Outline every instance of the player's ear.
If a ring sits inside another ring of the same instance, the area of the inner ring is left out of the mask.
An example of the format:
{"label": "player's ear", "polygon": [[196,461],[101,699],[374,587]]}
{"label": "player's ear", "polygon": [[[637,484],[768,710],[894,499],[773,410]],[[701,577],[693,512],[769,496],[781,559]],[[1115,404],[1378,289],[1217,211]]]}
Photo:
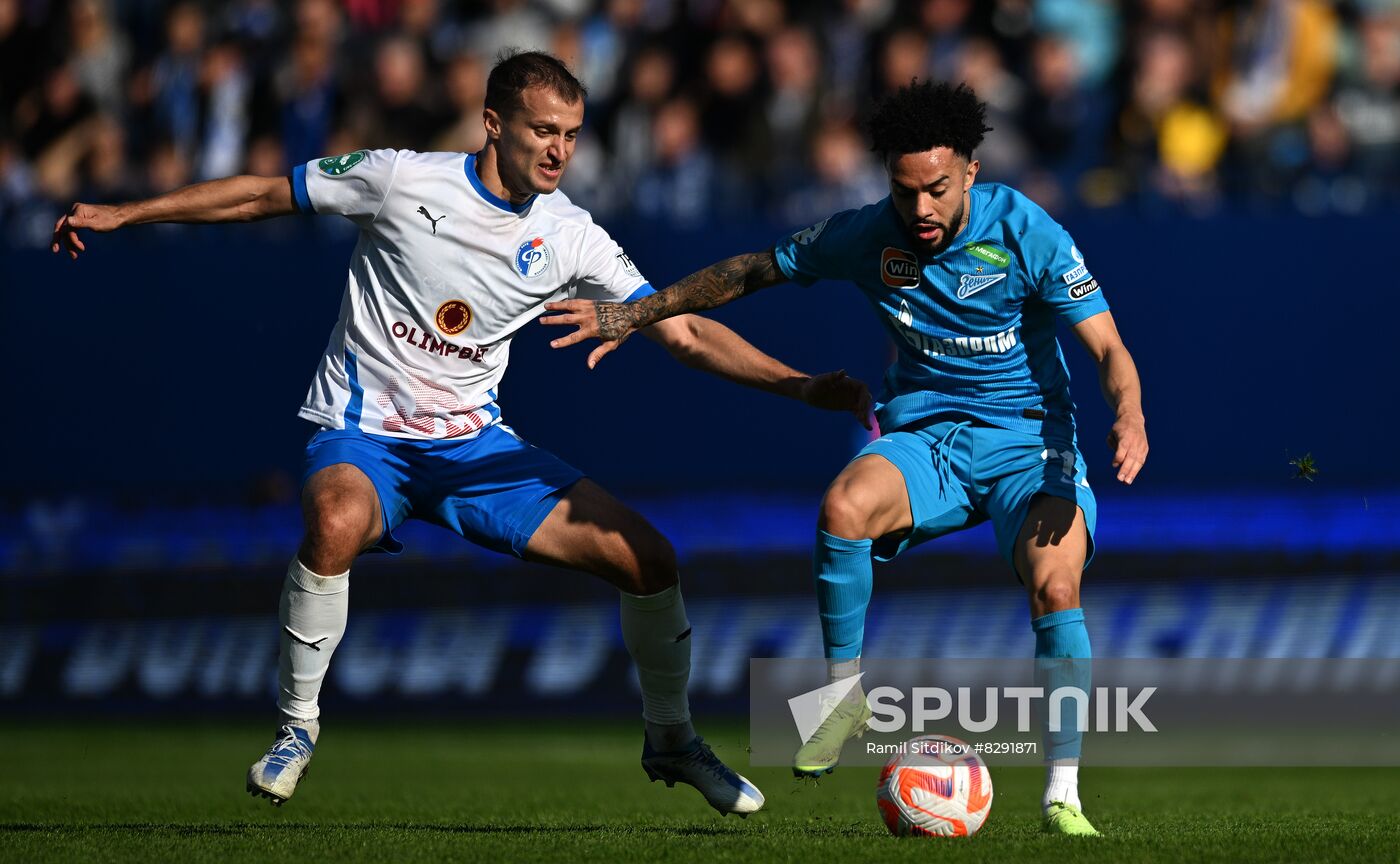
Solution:
{"label": "player's ear", "polygon": [[483,123],[489,140],[500,140],[503,122],[501,117],[494,109],[488,108],[483,108]]}
{"label": "player's ear", "polygon": [[974,158],[968,164],[964,185],[964,191],[970,188],[980,167],[980,162]]}

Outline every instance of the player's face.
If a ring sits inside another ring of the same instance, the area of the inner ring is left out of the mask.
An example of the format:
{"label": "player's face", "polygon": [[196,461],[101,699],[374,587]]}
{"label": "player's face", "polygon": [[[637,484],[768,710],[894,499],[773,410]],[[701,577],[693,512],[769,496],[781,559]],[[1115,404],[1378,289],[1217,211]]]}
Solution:
{"label": "player's face", "polygon": [[531,87],[521,93],[521,105],[503,117],[487,110],[486,128],[497,149],[497,167],[502,181],[508,190],[524,194],[553,192],[557,188],[566,166],[571,158],[584,116],[584,105],[582,99],[571,103],[547,87]]}
{"label": "player's face", "polygon": [[886,166],[890,177],[892,202],[918,250],[926,254],[937,254],[948,248],[961,228],[966,212],[967,193],[980,165],[975,159],[970,162],[946,147],[939,147],[928,151],[888,156]]}

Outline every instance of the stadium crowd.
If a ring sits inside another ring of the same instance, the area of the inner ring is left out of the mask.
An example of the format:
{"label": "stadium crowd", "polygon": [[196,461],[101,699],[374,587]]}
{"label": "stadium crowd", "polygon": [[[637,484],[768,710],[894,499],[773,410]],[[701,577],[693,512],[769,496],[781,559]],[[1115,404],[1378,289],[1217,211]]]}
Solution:
{"label": "stadium crowd", "polygon": [[1208,213],[1224,207],[1295,209],[1308,214],[1371,212],[1400,203],[1400,4],[1393,0],[1139,0],[512,0],[234,0],[222,3],[148,0],[0,0],[0,222],[11,242],[45,246],[59,202],[124,200],[235,172],[275,175],[311,158],[374,146],[475,151],[483,142],[481,114],[486,71],[506,46],[544,48],[568,60],[589,87],[587,128],[564,187],[601,218],[631,216],[687,228],[741,215],[794,224],[884,195],[884,179],[863,142],[859,121],[875,97],[915,77],[967,81],[988,104],[992,132],[982,150],[983,178],[1016,183],[1053,212],[1114,206],[1169,213]]}

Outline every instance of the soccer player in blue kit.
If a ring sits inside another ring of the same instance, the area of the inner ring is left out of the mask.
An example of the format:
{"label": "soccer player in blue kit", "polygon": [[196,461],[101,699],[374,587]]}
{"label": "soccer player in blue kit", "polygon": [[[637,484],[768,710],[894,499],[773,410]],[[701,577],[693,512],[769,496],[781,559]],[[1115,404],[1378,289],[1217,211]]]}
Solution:
{"label": "soccer player in blue kit", "polygon": [[[833,682],[858,674],[866,610],[872,591],[872,559],[889,560],[913,545],[990,520],[1002,555],[1028,589],[1037,661],[1086,660],[1092,655],[1079,599],[1081,574],[1092,556],[1096,506],[1077,441],[1067,372],[1055,333],[1056,320],[1065,322],[1097,362],[1103,394],[1117,415],[1107,439],[1118,481],[1132,484],[1148,453],[1139,377],[1100,288],[1069,234],[1023,194],[1001,184],[973,184],[980,164],[972,157],[986,132],[984,104],[965,86],[915,81],[880,102],[868,123],[873,145],[889,173],[891,195],[872,205],[835,214],[764,251],[728,258],[632,304],[574,300],[551,304],[549,323],[579,327],[552,344],[561,348],[594,336],[604,341],[587,359],[591,367],[632,333],[668,316],[706,310],[783,281],[847,280],[860,288],[892,335],[898,351],[876,411],[881,433],[833,481],[821,502],[814,563],[824,648]],[[1045,830],[1056,834],[1097,835],[1082,811],[1077,787],[1081,736],[1074,728],[1047,736],[1047,781],[1042,803]],[[794,772],[815,777],[834,768],[846,740],[863,730],[871,712],[857,686],[795,756]],[[1070,665],[1074,685],[1088,691],[1087,661]]]}

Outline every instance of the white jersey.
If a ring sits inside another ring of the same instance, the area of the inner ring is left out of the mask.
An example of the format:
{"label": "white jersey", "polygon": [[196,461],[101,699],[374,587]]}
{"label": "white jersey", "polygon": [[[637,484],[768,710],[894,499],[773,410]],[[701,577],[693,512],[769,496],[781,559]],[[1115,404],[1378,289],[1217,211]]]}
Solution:
{"label": "white jersey", "polygon": [[508,363],[511,338],[551,301],[570,298],[627,301],[653,291],[615,241],[559,191],[514,206],[489,192],[477,177],[474,154],[373,150],[313,161],[293,170],[292,183],[297,206],[304,212],[345,215],[360,227],[339,319],[299,416],[331,429],[356,428],[368,433],[418,439],[463,439],[499,421],[497,389]]}

